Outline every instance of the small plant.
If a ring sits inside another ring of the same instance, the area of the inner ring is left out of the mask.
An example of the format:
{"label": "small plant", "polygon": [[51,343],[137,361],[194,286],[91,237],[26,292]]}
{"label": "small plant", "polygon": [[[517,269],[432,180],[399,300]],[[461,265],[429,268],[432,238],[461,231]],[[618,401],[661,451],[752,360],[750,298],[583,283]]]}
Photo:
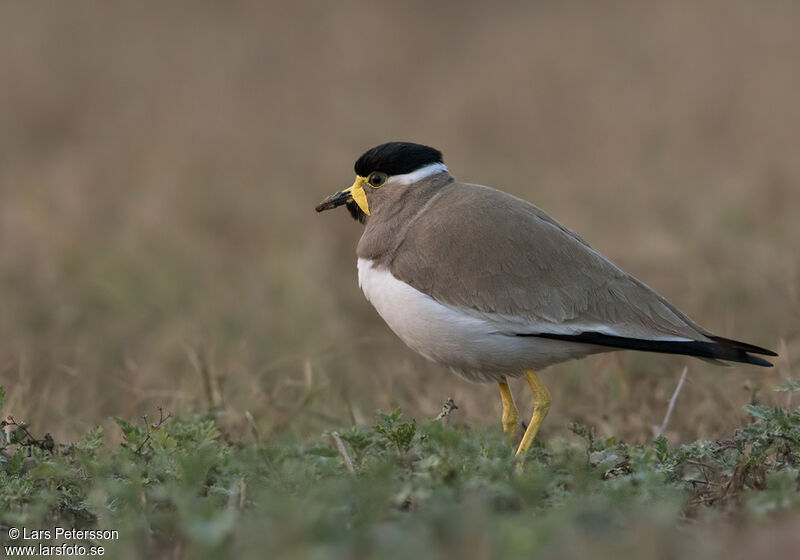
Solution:
{"label": "small plant", "polygon": [[357,427],[353,427],[349,431],[340,433],[340,438],[349,445],[352,451],[354,460],[357,466],[363,465],[365,457],[369,450],[373,449],[376,443],[373,433],[367,430],[361,429]]}
{"label": "small plant", "polygon": [[400,456],[408,453],[417,431],[416,420],[412,419],[412,422],[402,422],[402,412],[399,408],[389,414],[378,412],[378,421],[374,428],[375,432],[381,435],[390,444],[394,446]]}
{"label": "small plant", "polygon": [[147,416],[143,416],[144,428],[133,424],[119,417],[113,418],[123,433],[124,442],[121,446],[129,448],[137,455],[142,455],[152,450],[152,445],[155,437],[158,441],[163,441],[163,432],[160,431],[162,427],[171,417],[171,412],[164,416],[163,409],[159,408],[159,420],[152,424],[148,422]]}
{"label": "small plant", "polygon": [[800,380],[794,379],[789,379],[788,381],[775,389],[776,392],[800,392]]}
{"label": "small plant", "polygon": [[585,440],[587,444],[587,451],[590,453],[595,451],[595,439],[596,441],[595,428],[592,426],[590,427],[574,422],[569,425],[570,431],[577,436]]}

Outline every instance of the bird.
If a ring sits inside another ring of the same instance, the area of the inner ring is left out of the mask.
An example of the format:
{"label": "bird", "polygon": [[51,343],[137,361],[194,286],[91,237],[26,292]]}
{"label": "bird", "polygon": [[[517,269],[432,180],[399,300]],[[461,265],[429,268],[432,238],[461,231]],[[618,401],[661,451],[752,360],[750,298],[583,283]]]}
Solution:
{"label": "bird", "polygon": [[501,420],[503,431],[513,440],[520,416],[507,380],[525,376],[533,394],[533,413],[515,453],[525,457],[551,405],[551,395],[537,375],[544,368],[562,362],[609,351],[628,350],[692,356],[723,365],[730,361],[769,367],[773,365],[761,356],[777,356],[776,352],[750,344],[718,336],[698,325],[657,292],[623,270],[574,233],[533,204],[495,188],[457,181],[450,173],[438,149],[410,142],[388,142],[367,150],[354,164],[356,179],[350,187],[326,197],[315,209],[319,212],[345,206],[353,218],[365,226],[356,249],[359,284],[365,296],[392,331],[410,348],[468,381],[498,384],[503,410]]}

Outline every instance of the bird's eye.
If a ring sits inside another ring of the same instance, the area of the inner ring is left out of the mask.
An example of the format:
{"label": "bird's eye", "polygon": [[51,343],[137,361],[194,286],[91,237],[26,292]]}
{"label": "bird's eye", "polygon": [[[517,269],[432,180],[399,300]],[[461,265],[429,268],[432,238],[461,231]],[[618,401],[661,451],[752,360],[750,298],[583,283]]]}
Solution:
{"label": "bird's eye", "polygon": [[374,188],[378,188],[382,186],[387,181],[388,177],[385,173],[379,172],[374,172],[369,175],[368,180],[369,185]]}

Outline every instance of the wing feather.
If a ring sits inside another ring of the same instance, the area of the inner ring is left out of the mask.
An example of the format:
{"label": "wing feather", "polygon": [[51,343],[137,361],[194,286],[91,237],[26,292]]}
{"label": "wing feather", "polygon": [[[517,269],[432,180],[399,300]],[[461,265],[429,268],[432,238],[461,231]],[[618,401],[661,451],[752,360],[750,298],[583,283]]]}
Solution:
{"label": "wing feather", "polygon": [[648,286],[626,273],[568,229],[528,202],[491,188],[454,182],[446,186],[431,204],[409,224],[403,240],[394,250],[388,263],[394,276],[444,304],[493,320],[500,318],[527,333],[573,334],[593,330],[615,336],[651,340],[709,340],[710,334],[692,321]]}

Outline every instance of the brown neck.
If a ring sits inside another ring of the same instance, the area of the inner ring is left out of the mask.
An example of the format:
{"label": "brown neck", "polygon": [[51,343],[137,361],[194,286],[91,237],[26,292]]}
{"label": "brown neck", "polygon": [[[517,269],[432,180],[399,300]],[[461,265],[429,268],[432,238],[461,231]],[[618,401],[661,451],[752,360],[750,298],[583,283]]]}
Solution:
{"label": "brown neck", "polygon": [[425,209],[431,200],[444,191],[454,182],[452,176],[444,172],[409,186],[390,187],[380,192],[380,196],[373,196],[369,201],[371,213],[366,222],[365,228],[357,248],[357,257],[374,261],[376,265],[388,265],[395,251],[404,240],[406,232],[414,221]]}

